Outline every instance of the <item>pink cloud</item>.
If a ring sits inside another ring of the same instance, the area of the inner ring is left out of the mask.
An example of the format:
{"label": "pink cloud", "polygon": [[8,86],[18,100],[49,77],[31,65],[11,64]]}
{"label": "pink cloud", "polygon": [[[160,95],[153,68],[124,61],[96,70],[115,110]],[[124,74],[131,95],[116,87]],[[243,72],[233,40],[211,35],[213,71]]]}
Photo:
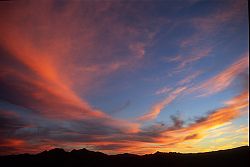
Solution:
{"label": "pink cloud", "polygon": [[133,52],[131,53],[135,55],[135,57],[137,57],[138,59],[142,59],[144,57],[145,53],[145,44],[143,43],[138,42],[138,43],[133,44],[129,45],[129,49]]}
{"label": "pink cloud", "polygon": [[170,62],[174,62],[176,63],[176,67],[174,69],[169,75],[171,75],[182,72],[190,65],[210,55],[213,50],[213,48],[211,47],[200,47],[202,48],[196,47],[191,47],[188,51],[184,51],[186,52],[182,54],[179,54],[175,57],[165,58],[166,61],[172,63]]}
{"label": "pink cloud", "polygon": [[229,22],[233,20],[241,20],[243,15],[243,11],[245,11],[246,5],[247,7],[246,1],[241,1],[233,2],[227,6],[223,10],[219,9],[215,12],[207,16],[200,17],[192,19],[191,22],[192,26],[198,31],[192,35],[192,36],[185,39],[181,42],[181,47],[184,48],[189,47],[193,47],[198,44],[206,38],[213,34],[215,34],[218,30],[219,32],[220,27]]}
{"label": "pink cloud", "polygon": [[[10,87],[17,91],[14,94],[23,100],[16,102],[17,98],[11,99],[7,97],[9,101],[30,109],[43,117],[58,120],[101,120],[104,126],[111,127],[115,126],[125,133],[133,133],[138,131],[139,125],[125,120],[116,119],[102,111],[97,109],[81,96],[77,90],[81,89],[81,93],[85,95],[86,91],[90,91],[96,80],[104,80],[106,76],[122,68],[129,69],[136,59],[128,54],[125,58],[119,55],[111,56],[111,52],[128,47],[128,42],[125,42],[125,46],[120,46],[117,40],[120,38],[129,41],[136,41],[128,32],[129,27],[121,27],[124,25],[118,21],[117,24],[111,24],[115,35],[112,35],[106,42],[111,45],[104,48],[99,42],[103,42],[98,37],[102,33],[104,27],[103,22],[98,26],[92,22],[92,18],[78,16],[74,15],[78,12],[78,2],[70,3],[64,7],[62,13],[54,11],[52,8],[53,4],[47,1],[41,4],[37,4],[21,2],[9,6],[0,13],[5,12],[6,16],[0,20],[5,23],[0,27],[0,44],[18,64],[27,68],[27,71],[22,71],[10,65],[1,68],[4,72],[1,79],[5,80],[9,77],[16,79],[17,83],[6,83]],[[109,5],[104,8],[96,3],[93,17],[98,17],[100,13],[104,12]],[[112,22],[117,16],[104,18]],[[138,29],[135,29],[140,37],[141,33]],[[143,49],[138,44],[137,50]],[[86,10],[91,12],[92,10]]]}
{"label": "pink cloud", "polygon": [[142,116],[138,118],[138,120],[143,121],[155,119],[160,113],[163,108],[164,108],[174,100],[176,99],[178,95],[182,93],[187,87],[179,87],[174,90],[172,91],[171,92],[166,98],[152,106],[151,110],[149,112]]}
{"label": "pink cloud", "polygon": [[[101,4],[93,4],[89,9],[87,4],[84,15],[89,17],[78,16],[80,2],[69,3],[61,8],[62,12],[54,10],[52,1],[45,1],[36,4],[31,2],[18,2],[5,8],[1,7],[0,13],[7,15],[1,19],[0,36],[0,45],[18,65],[7,64],[1,67],[0,80],[12,90],[5,98],[10,102],[30,110],[34,115],[38,115],[43,119],[50,122],[62,121],[58,129],[58,134],[43,136],[45,142],[15,136],[3,138],[0,142],[0,147],[9,147],[13,149],[9,153],[25,152],[35,152],[54,147],[71,145],[75,147],[94,146],[102,150],[108,150],[112,148],[118,152],[138,152],[138,148],[142,153],[149,152],[162,145],[174,146],[187,140],[193,140],[203,138],[203,132],[214,126],[222,124],[240,116],[240,110],[249,105],[246,99],[247,93],[243,95],[226,102],[226,106],[216,110],[205,118],[184,128],[180,120],[176,120],[176,128],[167,128],[161,125],[156,126],[153,130],[143,130],[140,123],[114,118],[89,103],[85,98],[88,92],[93,91],[93,87],[103,81],[108,76],[120,70],[130,70],[137,67],[145,56],[145,51],[156,33],[136,26],[128,26],[119,21],[118,16],[104,14],[112,6],[112,2],[105,2]],[[195,90],[215,90],[208,93],[215,93],[228,87],[236,76],[246,68],[248,60],[243,58],[217,76],[195,88]],[[168,93],[167,97],[154,104],[149,112],[137,119],[139,121],[145,121],[155,119],[161,111],[188,89],[186,86],[180,86],[175,89],[167,87],[157,91],[156,94]],[[170,62],[180,62],[178,68],[182,68],[209,55],[212,49],[208,47],[205,49],[194,50],[190,53],[169,59]],[[212,29],[215,24],[205,20],[199,28],[205,30]],[[180,81],[180,85],[185,85],[200,74],[196,73]],[[223,14],[216,19],[225,22],[231,18],[231,14]],[[1,112],[1,116],[15,117],[14,112]],[[192,45],[200,39],[199,34],[196,41],[186,42],[185,46]],[[148,35],[146,40],[138,42],[141,36]],[[129,49],[132,54],[120,54]],[[28,126],[14,126],[19,130]],[[146,18],[141,22],[146,23],[151,19]],[[100,15],[106,16],[102,20],[98,20]],[[73,127],[63,127],[64,123]],[[106,35],[105,41],[101,39]],[[202,21],[197,20],[200,24]],[[119,6],[121,4],[113,4]]]}
{"label": "pink cloud", "polygon": [[238,75],[243,72],[248,68],[249,68],[249,61],[248,54],[244,54],[243,56],[228,68],[221,72],[217,75],[209,79],[201,84],[190,89],[190,92],[194,92],[195,91],[203,93],[200,95],[202,96],[206,96],[214,94],[218,92],[222,91],[231,85],[231,84]]}
{"label": "pink cloud", "polygon": [[155,92],[156,95],[165,94],[166,94],[172,90],[174,88],[168,87],[164,87],[160,89]]}
{"label": "pink cloud", "polygon": [[201,75],[202,72],[200,71],[195,71],[197,72],[192,73],[194,74],[188,75],[180,81],[177,83],[180,85],[188,84],[189,83],[200,75]]}
{"label": "pink cloud", "polygon": [[179,61],[180,63],[177,68],[177,70],[183,70],[186,66],[195,62],[203,58],[208,56],[212,51],[212,48],[206,48],[204,49],[193,49],[190,54],[188,54],[182,57],[183,58]]}

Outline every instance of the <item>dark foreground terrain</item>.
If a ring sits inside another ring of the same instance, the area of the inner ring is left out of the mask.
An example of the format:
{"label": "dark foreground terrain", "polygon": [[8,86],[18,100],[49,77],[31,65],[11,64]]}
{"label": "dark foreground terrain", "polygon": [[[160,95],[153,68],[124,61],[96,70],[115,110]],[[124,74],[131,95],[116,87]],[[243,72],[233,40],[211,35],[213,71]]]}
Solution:
{"label": "dark foreground terrain", "polygon": [[62,149],[57,148],[49,151],[45,151],[41,153],[35,155],[25,154],[18,155],[0,156],[0,166],[6,167],[13,166],[17,167],[20,166],[24,167],[27,166],[38,167],[42,166],[45,167],[49,166],[60,167],[64,166],[99,167],[103,166],[112,167],[155,167],[159,166],[172,167],[191,167],[196,166],[202,167],[221,166],[226,167],[230,166],[241,167],[250,165],[250,157],[249,146],[245,146],[241,147],[227,150],[203,153],[188,154],[174,153],[167,153],[157,152],[153,154],[142,155],[142,156],[130,154],[107,155],[100,152],[95,152],[84,149],[78,150],[73,150],[70,152],[66,152]]}

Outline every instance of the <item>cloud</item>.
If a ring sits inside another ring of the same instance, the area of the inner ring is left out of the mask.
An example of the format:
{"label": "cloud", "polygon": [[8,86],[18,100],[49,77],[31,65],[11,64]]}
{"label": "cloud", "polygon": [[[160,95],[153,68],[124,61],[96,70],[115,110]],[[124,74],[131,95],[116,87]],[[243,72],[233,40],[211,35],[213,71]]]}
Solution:
{"label": "cloud", "polygon": [[201,18],[197,18],[193,20],[193,22],[197,29],[200,29],[205,32],[209,32],[213,31],[220,26],[218,25],[221,24],[226,23],[232,20],[238,19],[238,20],[242,19],[244,11],[245,8],[246,10],[246,1],[242,0],[237,2],[232,2],[228,5],[224,7],[226,8],[223,10],[219,10],[219,9],[214,13],[212,15],[213,19],[210,18],[210,16],[205,17]]}
{"label": "cloud", "polygon": [[220,8],[211,14],[206,15],[208,16],[197,17],[192,19],[191,22],[192,26],[197,30],[191,37],[185,39],[181,42],[181,46],[184,48],[189,47],[195,47],[199,42],[204,41],[205,38],[216,34],[221,31],[226,24],[233,21],[242,21],[246,7],[246,1],[242,0],[241,1],[233,2],[233,1],[228,4],[225,5],[223,9]]}
{"label": "cloud", "polygon": [[[43,114],[48,117],[77,119],[91,117],[110,117],[101,111],[96,110],[83,98],[101,83],[105,81],[106,77],[121,69],[130,70],[137,67],[138,62],[136,57],[143,58],[146,45],[153,37],[154,31],[149,31],[147,25],[145,28],[137,27],[137,24],[127,24],[128,20],[119,21],[120,12],[107,10],[115,6],[119,9],[124,7],[119,2],[115,3],[107,2],[104,6],[93,2],[78,2],[66,3],[60,7],[55,3],[47,1],[38,5],[31,2],[23,2],[17,3],[7,6],[0,12],[6,14],[6,18],[1,18],[4,23],[1,27],[1,36],[0,41],[1,47],[6,53],[12,57],[19,66],[24,66],[26,70],[16,68],[13,64],[3,67],[1,71],[5,71],[0,81],[8,88],[6,94],[25,96],[28,100],[22,99],[22,102],[16,103],[17,97],[1,97],[4,99],[17,104],[30,108]],[[144,25],[148,21],[141,18],[138,14],[132,17]],[[18,79],[16,84],[8,82],[8,78],[14,79]],[[149,36],[144,40],[138,39],[145,36]],[[127,8],[123,9],[128,12],[133,9]],[[18,91],[11,92],[11,87]],[[136,56],[130,54],[129,48]],[[101,21],[93,22],[93,18]],[[108,29],[105,25],[109,25]]]}
{"label": "cloud", "polygon": [[[185,51],[180,50],[181,53],[174,57],[166,58],[165,59],[168,63],[172,63],[172,62],[176,63],[176,65],[174,69],[168,74],[170,75],[177,74],[186,70],[188,66],[189,66],[194,63],[197,62],[202,59],[208,56],[212,53],[213,49],[213,47],[209,46],[204,46],[200,47],[201,46],[197,47],[191,47],[187,49],[184,49]],[[193,76],[194,78],[198,76],[199,74],[196,74],[197,76]],[[183,82],[185,82],[184,80]]]}
{"label": "cloud", "polygon": [[174,100],[176,99],[178,95],[182,93],[186,88],[187,87],[179,87],[177,88],[169,93],[169,94],[166,98],[152,106],[151,110],[149,112],[142,116],[138,118],[138,120],[143,121],[154,119],[158,116],[163,108],[164,108]]}
{"label": "cloud", "polygon": [[164,60],[168,62],[178,62],[182,60],[182,56],[180,55],[175,55],[177,56],[169,57],[165,57]]}
{"label": "cloud", "polygon": [[209,79],[201,84],[190,89],[190,92],[195,92],[193,91],[200,92],[201,94],[201,96],[206,96],[211,95],[224,90],[231,85],[231,84],[237,76],[242,73],[248,68],[249,68],[249,61],[248,56],[249,55],[245,54],[243,56],[228,68],[221,72],[217,75]]}
{"label": "cloud", "polygon": [[164,87],[160,89],[155,92],[156,95],[165,94],[171,91],[173,88],[169,87]]}
{"label": "cloud", "polygon": [[201,75],[202,72],[201,71],[197,71],[192,74],[188,75],[182,79],[182,80],[177,83],[180,85],[184,85],[189,83],[200,75]]}
{"label": "cloud", "polygon": [[[92,5],[86,4],[91,2],[76,2],[66,3],[60,7],[52,1],[47,1],[36,4],[29,2],[20,2],[5,6],[0,12],[7,17],[1,18],[0,38],[0,50],[1,54],[0,63],[0,76],[1,90],[0,99],[8,102],[13,105],[17,105],[29,109],[31,113],[42,119],[29,128],[19,127],[18,121],[4,128],[3,133],[7,133],[12,128],[17,128],[18,137],[30,136],[32,138],[37,135],[35,131],[40,128],[43,137],[52,140],[57,140],[62,136],[69,140],[78,140],[83,137],[92,141],[95,135],[103,136],[115,133],[137,133],[140,124],[114,118],[102,111],[97,109],[88,102],[84,97],[87,96],[88,91],[92,91],[93,87],[105,80],[105,76],[109,76],[119,70],[130,70],[137,66],[138,63],[137,58],[128,51],[129,47],[133,46],[133,53],[140,57],[144,55],[143,50],[147,42],[153,38],[139,41],[140,36],[153,33],[146,28],[139,28],[135,25],[124,23],[118,19],[120,12],[109,13],[109,8],[113,5],[122,8],[121,4],[108,2],[104,4],[94,3]],[[4,111],[1,111],[1,123],[5,124],[9,122],[3,115]],[[55,129],[44,124],[53,125]],[[24,118],[17,118],[22,122]],[[76,131],[72,130],[72,127],[76,127]],[[84,131],[80,131],[81,128],[87,129]],[[87,137],[82,134],[89,133]],[[30,142],[26,137],[25,139],[28,143]],[[140,21],[145,23],[145,19]],[[52,131],[55,135],[51,136]],[[134,19],[140,19],[135,16]],[[96,19],[100,21],[92,21]]]}
{"label": "cloud", "polygon": [[180,117],[174,116],[169,117],[171,118],[173,122],[173,126],[170,127],[169,130],[179,129],[183,127],[184,123],[184,121],[179,118]]}
{"label": "cloud", "polygon": [[15,112],[9,111],[5,111],[1,109],[0,108],[1,114],[0,121],[1,125],[0,127],[3,128],[9,127],[7,128],[12,129],[17,129],[21,127],[24,127],[25,125],[25,123],[20,121],[18,118],[18,116]]}
{"label": "cloud", "polygon": [[[241,94],[231,99],[234,103],[217,109],[209,113],[205,116],[186,126],[171,130],[171,128],[164,131],[163,131],[158,139],[158,143],[163,143],[165,146],[167,143],[171,143],[175,145],[180,144],[188,140],[198,139],[202,140],[205,136],[210,134],[206,133],[206,132],[211,129],[217,128],[231,121],[232,120],[241,116],[245,113],[244,110],[246,110],[249,105],[248,97],[249,95],[248,91],[244,90]],[[173,143],[172,142],[172,141],[177,141]]]}
{"label": "cloud", "polygon": [[25,142],[24,140],[16,139],[3,139],[5,140],[1,140],[0,145],[0,150],[3,151],[8,151],[7,148],[11,148],[12,149],[19,146],[24,144]]}
{"label": "cloud", "polygon": [[241,94],[237,96],[230,100],[231,102],[231,104],[225,106],[212,112],[205,118],[201,120],[198,120],[196,123],[189,127],[190,130],[194,129],[198,129],[202,128],[206,129],[207,128],[211,128],[225,123],[231,120],[240,116],[245,112],[242,113],[242,110],[247,109],[247,108],[249,105],[248,97],[249,95],[248,91],[244,90]]}
{"label": "cloud", "polygon": [[114,109],[109,113],[113,114],[119,112],[120,112],[126,109],[131,105],[131,101],[129,100],[128,99],[125,103]]}
{"label": "cloud", "polygon": [[[140,133],[136,134],[139,135],[147,136],[147,138],[151,138],[151,141],[149,140],[145,143],[143,148],[138,147],[142,150],[144,149],[148,151],[154,149],[167,147],[166,151],[169,149],[173,148],[177,149],[182,147],[186,142],[195,146],[196,143],[192,140],[198,140],[200,141],[207,137],[213,135],[207,132],[225,125],[229,123],[233,120],[242,116],[248,112],[249,100],[248,101],[249,94],[248,90],[244,89],[240,94],[234,97],[230,100],[225,102],[225,106],[214,110],[210,112],[206,115],[197,119],[192,123],[186,124],[178,117],[172,116],[173,124],[172,126],[167,126],[163,123],[159,124],[155,124],[145,129]],[[145,149],[148,145],[148,149],[149,150]],[[225,130],[223,133],[227,133]]]}
{"label": "cloud", "polygon": [[196,62],[206,57],[207,57],[213,53],[216,46],[215,43],[216,36],[219,36],[219,33],[223,33],[230,30],[228,24],[234,24],[236,28],[238,22],[242,22],[246,15],[246,1],[237,1],[236,3],[232,1],[232,2],[224,5],[223,8],[219,8],[213,12],[205,15],[194,17],[190,19],[186,19],[181,21],[184,26],[189,25],[194,29],[192,34],[182,39],[179,44],[179,52],[174,57],[166,58],[165,60],[170,63],[177,63],[177,67],[175,69],[173,73],[178,73],[186,69],[187,66]]}
{"label": "cloud", "polygon": [[184,140],[196,139],[199,138],[197,134],[193,134],[193,135],[186,136]]}
{"label": "cloud", "polygon": [[132,52],[138,59],[142,59],[144,57],[145,53],[145,44],[143,43],[137,42],[139,43],[131,44],[129,47]]}
{"label": "cloud", "polygon": [[[60,121],[60,123],[54,123],[55,126],[49,125],[40,129],[41,137],[34,137],[35,134],[26,132],[23,130],[13,134],[9,139],[3,139],[1,149],[6,149],[9,147],[14,150],[10,152],[22,152],[23,150],[33,152],[38,152],[40,149],[58,147],[62,147],[70,149],[86,147],[106,152],[107,153],[120,153],[124,152],[141,153],[149,153],[157,149],[168,147],[169,149],[182,147],[182,144],[188,141],[192,144],[192,140],[201,140],[210,134],[205,132],[220,127],[245,113],[249,104],[248,98],[249,94],[245,89],[242,93],[226,102],[224,107],[219,108],[196,120],[192,123],[185,125],[184,121],[177,117],[172,115],[173,124],[169,126],[163,123],[159,123],[146,127],[142,128],[138,131],[133,133],[129,132],[121,131],[121,129],[114,126],[108,127],[103,126],[102,122],[98,121],[76,121],[70,122]],[[33,148],[37,145],[37,149]],[[35,122],[39,124],[39,121]]]}
{"label": "cloud", "polygon": [[[146,56],[146,52],[157,32],[156,27],[162,24],[163,19],[153,19],[150,12],[146,9],[151,8],[151,4],[141,5],[131,8],[131,3],[125,4],[118,2],[106,2],[100,3],[89,1],[59,4],[53,1],[44,1],[40,3],[34,3],[29,1],[0,5],[0,14],[6,17],[1,17],[0,36],[0,98],[14,108],[8,110],[0,103],[0,153],[19,153],[28,152],[32,153],[55,147],[74,148],[88,147],[100,150],[117,152],[138,152],[143,153],[150,152],[158,148],[175,147],[184,142],[203,137],[205,131],[239,117],[243,108],[247,106],[246,93],[226,102],[225,106],[216,110],[188,125],[180,117],[172,116],[172,126],[165,123],[157,123],[145,128],[142,122],[155,119],[161,111],[188,89],[185,85],[197,77],[200,73],[195,73],[181,80],[177,88],[165,88],[158,90],[155,94],[168,94],[165,98],[153,105],[149,112],[137,119],[140,123],[115,118],[91,105],[86,97],[97,88],[103,89],[101,84],[118,72],[124,70],[130,71],[140,66]],[[230,85],[235,75],[239,74],[246,66],[245,58],[207,83],[200,86],[196,90],[214,89],[220,92],[225,85]],[[187,54],[180,54],[168,61],[180,63],[176,67],[180,69],[203,58],[212,52],[212,47],[207,47],[197,49],[191,48]],[[123,109],[130,104],[127,102],[117,110]],[[124,19],[124,13],[129,14],[129,19]],[[188,42],[181,47],[195,44],[195,39],[193,44]],[[222,19],[228,20],[229,15],[224,15]],[[144,9],[139,12],[138,8]],[[223,87],[220,82],[224,82]]]}
{"label": "cloud", "polygon": [[[108,10],[113,4],[118,6],[122,4],[105,3],[105,7],[94,2],[92,6],[76,2],[67,3],[59,10],[57,5],[50,1],[37,5],[37,4],[21,2],[7,7],[1,12],[7,14],[9,19],[3,18],[4,25],[1,28],[1,46],[16,62],[20,66],[24,66],[26,71],[18,69],[11,64],[2,68],[3,74],[1,78],[1,83],[8,89],[0,91],[7,92],[0,97],[13,103],[29,108],[41,115],[55,119],[88,119],[92,118],[114,120],[103,112],[95,109],[82,97],[86,95],[86,91],[90,91],[93,85],[105,79],[106,76],[120,69],[129,69],[136,59],[128,53],[122,54],[115,54],[122,52],[132,46],[134,52],[138,52],[140,57],[143,56],[141,51],[144,47],[144,41],[138,42],[137,38],[141,37],[146,31],[135,26],[125,26],[123,22],[117,20],[119,13],[114,13],[117,15],[109,15]],[[92,16],[97,19],[103,14],[103,21],[101,21],[99,26],[92,22]],[[79,14],[79,6],[86,6],[86,14],[82,13]],[[103,37],[105,30],[109,35],[104,41]],[[9,81],[9,79],[16,80],[15,83]],[[122,39],[124,43],[117,42]],[[109,29],[104,27],[109,24]],[[103,47],[104,42],[108,47]],[[81,89],[81,97],[78,90]],[[91,18],[87,17],[90,14]],[[17,25],[20,28],[16,29]]]}
{"label": "cloud", "polygon": [[209,55],[209,54],[212,50],[213,49],[209,47],[207,48],[197,49],[193,49],[189,55],[187,55],[180,60],[180,64],[178,65],[177,70],[183,70],[186,66],[195,62]]}

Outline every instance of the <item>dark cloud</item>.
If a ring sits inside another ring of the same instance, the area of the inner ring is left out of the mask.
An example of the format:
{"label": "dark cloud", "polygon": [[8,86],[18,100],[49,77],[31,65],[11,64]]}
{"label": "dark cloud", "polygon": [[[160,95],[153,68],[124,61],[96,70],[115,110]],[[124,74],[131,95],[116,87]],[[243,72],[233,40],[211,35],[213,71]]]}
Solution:
{"label": "dark cloud", "polygon": [[193,135],[186,136],[184,140],[196,139],[196,138],[200,136],[197,134],[191,134]]}
{"label": "dark cloud", "polygon": [[102,145],[94,146],[95,149],[100,150],[118,150],[123,148],[127,148],[128,146],[129,145],[119,144],[108,144],[106,145]]}
{"label": "dark cloud", "polygon": [[173,122],[173,124],[170,128],[169,126],[169,130],[174,130],[182,128],[184,124],[184,123],[183,119],[182,121],[180,117],[172,115],[171,117],[170,115],[170,117]]}
{"label": "dark cloud", "polygon": [[124,110],[130,106],[131,104],[130,100],[127,100],[125,103],[120,106],[116,108],[111,111],[110,110],[110,114],[114,114],[122,111],[123,110]]}
{"label": "dark cloud", "polygon": [[4,111],[0,109],[0,130],[1,136],[6,136],[13,135],[13,133],[22,128],[29,126],[29,123],[26,122],[20,119],[20,117],[15,113],[7,111]]}
{"label": "dark cloud", "polygon": [[[201,116],[203,117],[196,118],[195,123],[201,123],[206,121],[207,119],[207,117],[205,116]],[[215,111],[211,111],[210,114],[211,113]],[[207,114],[208,116],[209,114],[209,113]]]}
{"label": "dark cloud", "polygon": [[[157,51],[173,50],[165,45],[177,45],[172,41],[176,41],[175,35],[168,36],[167,34],[175,34],[184,27],[189,21],[179,22],[180,29],[176,25],[167,27],[171,22],[168,16],[179,13],[177,9],[183,8],[187,4],[170,2],[170,5],[163,5],[159,3],[145,2],[106,1],[101,3],[97,1],[77,1],[73,2],[45,1],[38,3],[24,1],[1,6],[0,14],[6,17],[1,17],[0,36],[0,99],[21,107],[14,110],[6,110],[4,106],[0,106],[0,153],[8,149],[12,152],[19,152],[45,149],[41,146],[46,144],[61,147],[67,145],[72,147],[89,145],[99,150],[117,150],[130,147],[143,148],[142,143],[146,145],[158,145],[163,143],[167,146],[173,146],[181,142],[199,137],[199,132],[186,136],[188,131],[197,130],[199,126],[205,129],[210,127],[214,124],[221,124],[238,116],[236,111],[216,111],[208,113],[205,117],[201,117],[186,126],[184,121],[178,116],[170,116],[171,122],[144,124],[127,120],[123,120],[115,118],[89,104],[85,98],[101,89],[106,90],[101,86],[97,88],[101,83],[106,82],[112,86],[112,92],[115,87],[121,90],[120,78],[133,86],[132,91],[137,91],[137,82],[140,83],[141,76],[137,72],[127,74],[135,76],[136,83],[123,75],[110,75],[120,70],[130,71],[143,65],[152,65],[153,69],[161,65],[160,59],[154,57],[155,53],[149,51],[153,45],[157,45]],[[181,64],[185,66],[201,59],[215,48],[205,45],[200,48],[193,47],[203,36],[198,34],[198,41],[191,39],[184,42],[188,48],[180,51],[189,56]],[[175,99],[177,93],[189,88],[184,86],[176,90],[172,97],[161,102],[149,117],[155,118],[164,107]],[[203,28],[213,26],[217,27],[209,17],[199,19],[197,23],[205,23]],[[127,101],[109,113],[116,113],[122,111],[131,105],[131,100]],[[165,29],[168,33],[161,36],[159,42],[152,39]],[[215,23],[220,22],[220,19],[229,19],[230,15],[220,17],[212,15],[216,18]],[[112,95],[104,98],[115,98],[120,95]],[[142,71],[151,71],[151,68],[145,67]],[[198,28],[202,28],[202,24],[198,24]],[[151,72],[143,75],[151,76]],[[177,60],[182,60],[182,54]],[[214,84],[223,83],[220,80]],[[150,63],[157,62],[157,66]],[[165,73],[164,70],[158,73]]]}

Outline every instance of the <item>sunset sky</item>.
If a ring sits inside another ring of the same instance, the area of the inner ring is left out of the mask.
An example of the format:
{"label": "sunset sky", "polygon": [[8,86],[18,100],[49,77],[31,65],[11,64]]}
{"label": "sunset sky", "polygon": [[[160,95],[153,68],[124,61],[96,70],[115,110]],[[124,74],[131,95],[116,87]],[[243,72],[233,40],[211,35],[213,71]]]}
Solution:
{"label": "sunset sky", "polygon": [[85,148],[110,154],[115,154],[127,152],[138,154],[153,153],[157,151],[166,152],[204,152],[232,148],[249,144],[248,132],[249,128],[248,114],[249,98],[248,82],[249,78],[248,15],[247,0],[103,0],[90,0],[26,1],[0,1],[0,155],[26,153],[36,153],[58,147],[67,150]]}

